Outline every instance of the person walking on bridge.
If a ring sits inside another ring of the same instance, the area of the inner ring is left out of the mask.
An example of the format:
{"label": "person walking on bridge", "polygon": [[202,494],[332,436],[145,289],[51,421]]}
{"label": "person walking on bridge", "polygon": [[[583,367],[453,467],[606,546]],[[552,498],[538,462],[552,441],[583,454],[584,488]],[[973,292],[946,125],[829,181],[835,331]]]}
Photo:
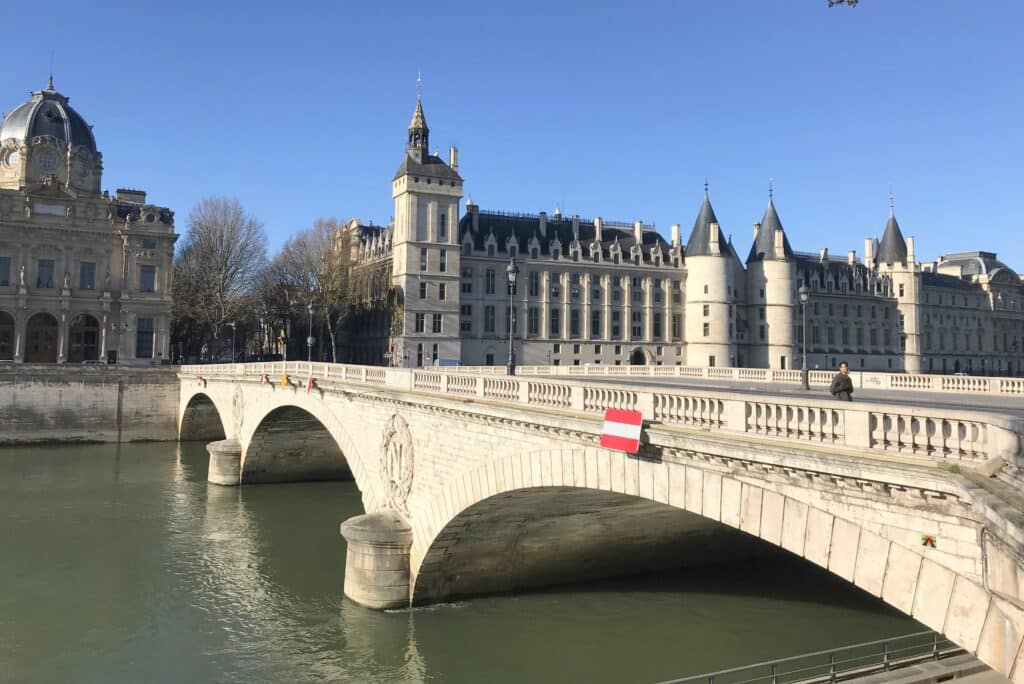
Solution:
{"label": "person walking on bridge", "polygon": [[839,365],[839,371],[834,377],[830,389],[831,394],[837,399],[843,401],[852,401],[853,385],[852,380],[849,375],[849,369],[847,361],[842,361]]}

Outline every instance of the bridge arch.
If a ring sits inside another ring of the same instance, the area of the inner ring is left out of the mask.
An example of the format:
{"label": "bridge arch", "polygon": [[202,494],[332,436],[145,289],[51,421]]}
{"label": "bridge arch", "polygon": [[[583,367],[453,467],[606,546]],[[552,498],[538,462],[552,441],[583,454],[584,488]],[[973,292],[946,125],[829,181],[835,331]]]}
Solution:
{"label": "bridge arch", "polygon": [[195,392],[186,402],[179,418],[179,441],[216,441],[225,439],[226,434],[225,423],[217,406],[209,394],[202,392]]}
{"label": "bridge arch", "polygon": [[[749,482],[741,473],[712,470],[695,461],[693,465],[637,459],[601,448],[543,450],[505,456],[481,466],[443,486],[413,541],[411,603],[432,603],[453,595],[482,592],[459,590],[459,577],[474,579],[491,572],[510,583],[519,579],[514,568],[502,567],[490,558],[462,559],[460,546],[476,532],[488,531],[490,519],[503,518],[516,535],[543,527],[519,523],[523,511],[532,510],[538,515],[559,510],[545,505],[561,496],[583,496],[583,508],[623,502],[638,514],[657,514],[669,533],[653,537],[658,544],[686,531],[686,519],[672,516],[669,510],[684,511],[796,554],[842,578],[946,636],[1000,671],[1009,674],[1017,657],[1021,628],[1014,610],[980,584],[904,544],[885,537],[885,530],[868,528],[791,494],[798,490],[778,491]],[[544,569],[555,564],[562,549],[557,543],[541,548],[517,537],[512,546],[527,549],[535,558],[499,557],[504,564],[524,562],[524,569]],[[488,591],[510,590],[514,585],[499,587],[494,581],[482,587]],[[508,540],[492,541],[492,554]]]}
{"label": "bridge arch", "polygon": [[[310,392],[294,387],[284,388],[268,384],[264,386],[253,385],[234,397],[234,412],[243,418],[239,422],[237,435],[242,448],[241,483],[345,478],[354,480],[361,494],[364,510],[371,512],[381,509],[380,493],[374,485],[376,472],[367,458],[351,436],[351,431],[359,428],[356,415],[340,417],[322,397],[317,389]],[[306,446],[319,454],[304,463],[298,442],[307,438]],[[290,474],[286,477],[275,477],[279,467]],[[325,466],[332,475],[322,474]]]}

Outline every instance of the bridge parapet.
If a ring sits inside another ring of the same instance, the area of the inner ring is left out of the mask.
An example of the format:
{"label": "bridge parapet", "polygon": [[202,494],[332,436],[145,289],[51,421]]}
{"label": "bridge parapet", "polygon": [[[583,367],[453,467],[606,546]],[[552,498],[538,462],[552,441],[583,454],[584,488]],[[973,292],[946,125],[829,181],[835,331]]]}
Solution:
{"label": "bridge parapet", "polygon": [[[629,372],[638,385],[609,384],[524,374],[513,376],[446,372],[438,369],[427,370],[300,362],[183,366],[182,374],[205,378],[226,376],[276,382],[283,375],[301,383],[311,377],[323,390],[335,383],[355,383],[414,393],[476,399],[531,408],[593,415],[609,408],[639,410],[650,424],[690,429],[719,431],[753,438],[813,444],[933,462],[980,467],[998,459],[1017,466],[1024,466],[1024,457],[1021,453],[1024,419],[995,411],[974,411],[915,404],[912,396],[901,395],[899,403],[839,402],[822,397],[776,396],[710,389],[678,388],[641,384],[644,376],[632,374],[638,367],[602,367]],[[739,371],[790,374],[799,371],[773,371],[765,369],[714,369],[739,375]],[[954,380],[1012,380],[987,378],[953,378],[938,376]],[[654,370],[661,368],[692,370],[686,367],[645,367]]]}

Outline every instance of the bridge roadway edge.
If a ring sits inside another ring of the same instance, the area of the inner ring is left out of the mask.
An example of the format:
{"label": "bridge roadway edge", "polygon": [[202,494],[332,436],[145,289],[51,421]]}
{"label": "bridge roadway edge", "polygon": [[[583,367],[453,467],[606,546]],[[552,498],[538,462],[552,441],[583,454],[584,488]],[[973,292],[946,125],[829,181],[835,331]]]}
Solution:
{"label": "bridge roadway edge", "polygon": [[[1017,598],[988,590],[978,538],[986,522],[1001,522],[1003,542],[1019,554],[1021,529],[997,513],[1004,502],[966,478],[909,457],[861,453],[828,445],[802,443],[793,445],[675,426],[650,425],[644,457],[632,459],[595,447],[601,419],[560,409],[523,408],[486,400],[407,392],[324,380],[317,399],[284,389],[274,403],[292,401],[301,406],[330,401],[339,388],[354,402],[389,405],[383,410],[440,415],[474,425],[478,431],[503,431],[506,439],[521,434],[540,433],[559,442],[559,448],[535,449],[475,463],[429,497],[410,497],[408,512],[413,528],[411,595],[435,538],[463,511],[485,499],[518,487],[590,487],[643,497],[717,519],[794,552],[865,589],[957,641],[998,670],[1020,681],[1017,666],[1024,623]],[[908,496],[921,516],[899,527],[885,516],[905,510]],[[941,548],[921,550],[919,536],[926,523],[936,530]],[[268,391],[247,377],[242,391]],[[368,455],[363,458],[368,478],[373,468]],[[238,377],[225,383],[211,378],[210,383],[237,385]],[[183,378],[183,407],[189,395]],[[660,461],[646,458],[660,451]],[[941,549],[949,542],[953,552]]]}

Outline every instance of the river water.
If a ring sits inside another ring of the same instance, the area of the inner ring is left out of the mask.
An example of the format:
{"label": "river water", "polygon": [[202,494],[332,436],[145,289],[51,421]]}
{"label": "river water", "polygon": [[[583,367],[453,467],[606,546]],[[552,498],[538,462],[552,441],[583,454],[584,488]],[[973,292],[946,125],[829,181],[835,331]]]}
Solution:
{"label": "river water", "polygon": [[287,484],[224,488],[206,484],[206,453],[203,444],[122,444],[0,448],[0,681],[67,682],[159,682],[358,681],[515,682],[534,681],[649,682],[922,630],[920,625],[812,565],[784,554],[731,565],[465,601],[405,611],[378,613],[349,603],[342,595],[345,549],[337,523],[364,511],[353,483]]}

